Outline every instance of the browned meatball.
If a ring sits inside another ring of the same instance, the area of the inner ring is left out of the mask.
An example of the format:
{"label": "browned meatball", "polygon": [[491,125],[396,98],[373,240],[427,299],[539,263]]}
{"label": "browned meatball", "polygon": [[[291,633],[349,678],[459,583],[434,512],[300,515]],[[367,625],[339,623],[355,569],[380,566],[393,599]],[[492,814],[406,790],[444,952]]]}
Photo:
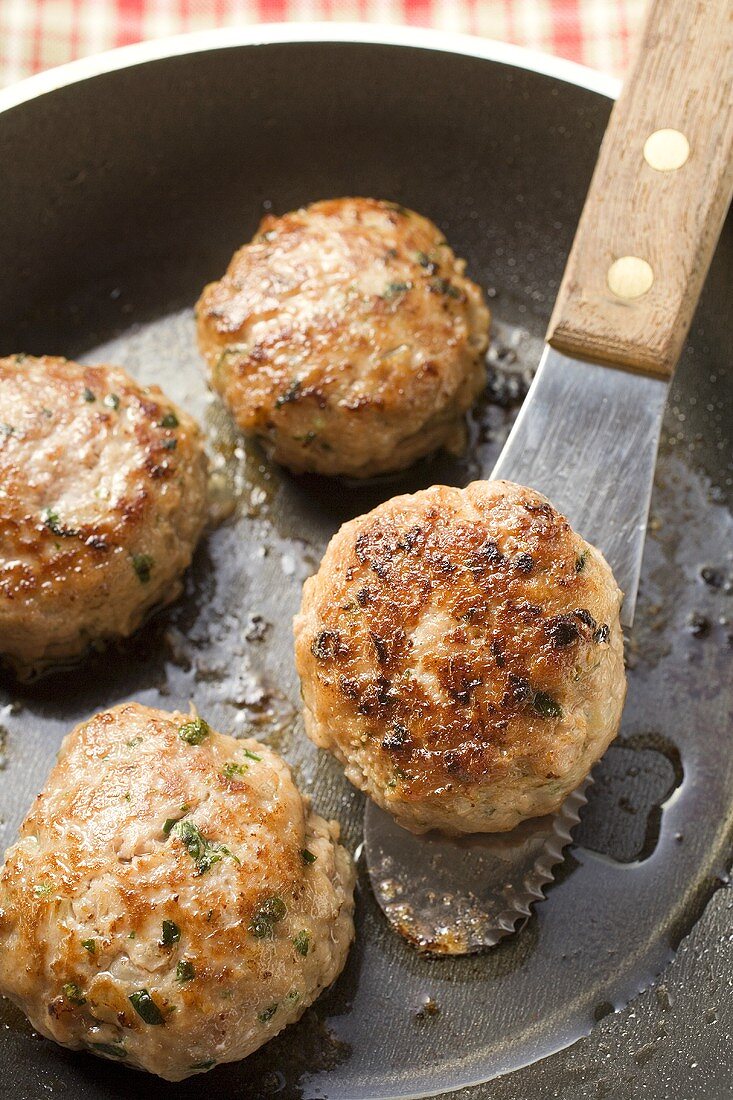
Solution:
{"label": "browned meatball", "polygon": [[504,831],[526,818],[553,812],[580,782],[617,732],[625,693],[619,589],[603,556],[580,538],[541,495],[510,482],[476,482],[463,489],[437,486],[411,496],[399,496],[343,526],[332,540],[317,574],[305,583],[301,610],[295,621],[296,661],[302,683],[307,734],[343,762],[349,779],[416,833],[436,827],[448,833]]}
{"label": "browned meatball", "polygon": [[82,1049],[177,1081],[218,1064],[244,1058],[301,1015],[343,967],[353,935],[353,864],[338,840],[338,826],[316,815],[296,788],[286,764],[266,746],[216,733],[203,720],[129,703],[96,715],[72,731],[63,743],[59,760],[0,867],[0,992],[16,1001],[41,1033],[72,1049]]}
{"label": "browned meatball", "polygon": [[206,519],[207,466],[201,432],[193,419],[174,405],[157,386],[142,387],[118,367],[84,366],[60,358],[17,355],[0,360],[0,655],[23,675],[81,656],[89,647],[109,638],[130,635],[153,608],[171,602],[180,590],[180,576],[187,566]]}
{"label": "browned meatball", "polygon": [[254,240],[236,253],[223,279],[206,287],[197,306],[199,345],[210,366],[212,386],[224,397],[241,429],[262,439],[274,458],[294,470],[361,477],[404,468],[420,457],[457,438],[464,414],[486,382],[483,355],[487,345],[489,314],[479,288],[464,275],[465,262],[456,258],[439,230],[429,220],[392,203],[362,198],[327,200],[279,217],[265,217]]}

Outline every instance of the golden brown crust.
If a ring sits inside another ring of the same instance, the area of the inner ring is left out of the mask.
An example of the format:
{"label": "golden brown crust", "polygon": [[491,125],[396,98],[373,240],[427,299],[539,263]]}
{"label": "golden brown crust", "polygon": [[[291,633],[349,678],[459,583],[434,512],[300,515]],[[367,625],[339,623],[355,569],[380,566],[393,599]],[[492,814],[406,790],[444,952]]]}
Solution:
{"label": "golden brown crust", "polygon": [[[346,763],[348,776],[411,827],[498,829],[511,827],[525,812],[485,804],[490,792],[524,779],[543,788],[554,809],[575,779],[581,757],[586,772],[615,732],[620,664],[619,592],[601,555],[586,544],[542,496],[506,482],[477,482],[463,490],[441,487],[393,499],[343,527],[330,544],[318,574],[306,582],[301,612],[296,621],[296,661],[304,688],[307,731],[320,744],[330,748]],[[613,682],[610,721],[597,732],[579,720],[588,693],[600,689],[606,662]],[[458,801],[463,824],[451,820],[450,804]],[[545,813],[546,800],[531,807]]]}
{"label": "golden brown crust", "polygon": [[463,275],[465,263],[456,259],[439,230],[429,220],[394,204],[368,198],[326,200],[279,217],[266,216],[255,239],[236,253],[223,279],[206,287],[197,306],[199,345],[209,364],[213,386],[229,404],[241,428],[264,439],[278,460],[294,469],[363,476],[403,467],[446,441],[485,382],[482,356],[487,344],[489,316],[479,288]]}
{"label": "golden brown crust", "polygon": [[90,644],[105,637],[129,634],[151,608],[176,597],[180,574],[187,565],[206,518],[206,464],[201,433],[193,420],[168,400],[157,386],[141,387],[118,367],[81,365],[56,357],[10,356],[0,363],[0,653],[26,671],[83,653]]}
{"label": "golden brown crust", "polygon": [[[337,829],[310,812],[283,762],[265,746],[210,732],[197,744],[179,736],[192,716],[156,711],[131,702],[99,714],[77,728],[65,739],[58,762],[28,815],[0,873],[0,991],[15,1000],[44,1034],[74,1048],[87,1047],[178,1081],[203,1063],[243,1058],[298,1016],[341,971],[352,935],[353,871],[347,853],[336,843]],[[145,988],[165,1023],[152,1025],[134,1008],[134,995]],[[270,922],[260,911],[274,897],[281,908]],[[196,829],[188,845],[177,822]],[[193,976],[181,978],[180,963],[190,967]]]}

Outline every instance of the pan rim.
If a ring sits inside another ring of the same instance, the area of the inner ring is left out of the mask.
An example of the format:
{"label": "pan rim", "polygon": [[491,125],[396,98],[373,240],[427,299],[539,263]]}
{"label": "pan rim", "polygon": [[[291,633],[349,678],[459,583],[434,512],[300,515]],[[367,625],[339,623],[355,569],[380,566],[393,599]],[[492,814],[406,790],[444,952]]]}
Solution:
{"label": "pan rim", "polygon": [[266,23],[241,27],[223,27],[142,41],[74,60],[27,77],[0,90],[0,114],[57,90],[109,73],[157,61],[227,48],[289,44],[356,44],[414,48],[474,58],[538,73],[591,91],[610,99],[617,99],[621,86],[620,79],[567,59],[494,39],[427,28],[383,24],[314,22],[295,22],[289,23]]}

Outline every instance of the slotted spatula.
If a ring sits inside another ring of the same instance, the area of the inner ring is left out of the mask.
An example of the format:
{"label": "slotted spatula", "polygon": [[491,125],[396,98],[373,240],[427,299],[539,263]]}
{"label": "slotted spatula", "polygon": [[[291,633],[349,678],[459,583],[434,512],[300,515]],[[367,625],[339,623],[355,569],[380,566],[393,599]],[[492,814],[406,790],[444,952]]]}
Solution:
{"label": "slotted spatula", "polygon": [[[621,622],[632,625],[659,437],[669,383],[690,324],[733,191],[733,6],[729,0],[651,0],[636,60],[614,107],[547,333],[547,342],[535,379],[492,475],[524,484],[543,492],[585,538],[604,552],[625,595]],[[392,926],[423,951],[458,955],[494,945],[528,914],[561,857],[585,797],[585,783],[555,815],[526,822],[510,833],[475,836],[459,840],[409,834],[370,801],[365,815],[365,853],[374,894]]]}

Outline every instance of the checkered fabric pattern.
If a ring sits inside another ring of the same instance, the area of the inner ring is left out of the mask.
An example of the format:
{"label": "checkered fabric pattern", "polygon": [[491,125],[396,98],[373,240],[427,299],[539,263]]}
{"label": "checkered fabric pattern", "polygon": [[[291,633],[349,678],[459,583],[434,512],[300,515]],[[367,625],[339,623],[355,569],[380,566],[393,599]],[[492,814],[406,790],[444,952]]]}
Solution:
{"label": "checkered fabric pattern", "polygon": [[645,0],[0,0],[0,85],[11,83],[38,71],[84,56],[142,40],[215,27],[289,21],[355,21],[386,24],[406,24],[474,34],[518,44],[565,57],[616,75],[622,74],[628,60],[630,40],[641,19]]}

